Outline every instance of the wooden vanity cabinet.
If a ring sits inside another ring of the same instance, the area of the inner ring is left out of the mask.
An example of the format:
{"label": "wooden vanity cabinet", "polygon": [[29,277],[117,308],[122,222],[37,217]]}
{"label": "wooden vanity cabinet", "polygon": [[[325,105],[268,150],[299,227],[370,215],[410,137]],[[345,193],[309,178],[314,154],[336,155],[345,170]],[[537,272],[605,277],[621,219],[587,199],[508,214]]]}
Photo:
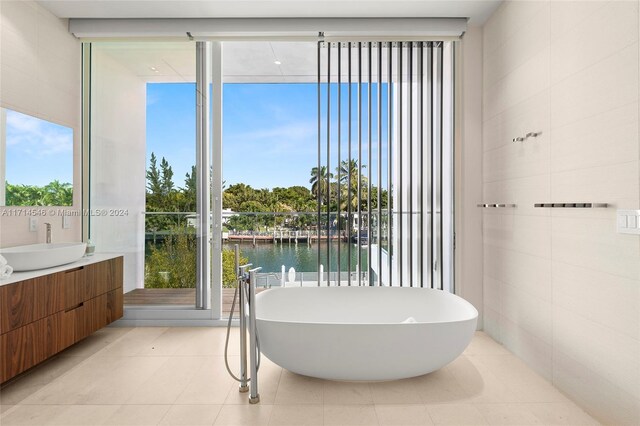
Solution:
{"label": "wooden vanity cabinet", "polygon": [[73,268],[63,271],[11,284],[0,286],[0,384],[10,379],[52,356],[123,316],[123,257],[117,257],[112,259]]}

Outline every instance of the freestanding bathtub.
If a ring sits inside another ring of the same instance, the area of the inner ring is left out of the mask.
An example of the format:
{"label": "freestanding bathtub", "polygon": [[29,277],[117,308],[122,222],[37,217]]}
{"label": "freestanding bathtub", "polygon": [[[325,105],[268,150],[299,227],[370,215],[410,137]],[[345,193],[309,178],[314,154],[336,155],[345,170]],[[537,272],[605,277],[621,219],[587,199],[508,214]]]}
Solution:
{"label": "freestanding bathtub", "polygon": [[416,288],[382,287],[353,287],[313,287],[279,288],[261,292],[256,297],[256,319],[261,352],[279,366],[296,373],[319,378],[350,381],[374,381],[391,380],[418,376],[437,370],[457,358],[470,342],[476,327],[478,312],[470,303],[455,295],[439,290]]}

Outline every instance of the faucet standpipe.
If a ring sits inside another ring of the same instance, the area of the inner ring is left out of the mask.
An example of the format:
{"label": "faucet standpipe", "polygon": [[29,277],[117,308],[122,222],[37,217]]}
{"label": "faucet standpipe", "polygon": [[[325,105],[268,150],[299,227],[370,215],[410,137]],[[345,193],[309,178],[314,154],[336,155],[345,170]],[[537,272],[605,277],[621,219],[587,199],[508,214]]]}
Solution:
{"label": "faucet standpipe", "polygon": [[[253,265],[249,264],[240,266],[239,248],[236,243],[235,248],[236,287],[227,326],[224,355],[226,369],[232,378],[240,382],[239,392],[249,392],[249,403],[254,404],[260,402],[257,378],[260,361],[259,346],[256,325],[255,300],[255,292],[257,280],[257,273],[263,268],[248,269]],[[240,316],[239,320],[240,330],[240,377],[236,377],[229,367],[227,354],[231,324],[238,293],[239,295],[239,306]],[[247,348],[250,352],[249,357],[250,364],[247,369]],[[247,331],[248,333],[249,341],[247,346]]]}
{"label": "faucet standpipe", "polygon": [[[239,392],[249,392],[247,369],[247,341],[246,343],[247,327],[246,316],[245,312],[246,300],[245,285],[250,277],[246,271],[251,267],[251,264],[236,267],[237,272],[239,299],[239,307],[240,313],[239,317],[240,335],[240,379]],[[239,256],[236,254],[236,263],[238,263]],[[238,249],[236,244],[236,253]]]}
{"label": "faucet standpipe", "polygon": [[248,325],[249,329],[250,347],[250,387],[249,404],[255,404],[261,401],[258,392],[258,362],[257,358],[258,354],[257,340],[255,302],[255,293],[257,278],[257,273],[262,269],[260,266],[249,271],[250,277],[249,281],[247,282],[248,292],[249,323]]}

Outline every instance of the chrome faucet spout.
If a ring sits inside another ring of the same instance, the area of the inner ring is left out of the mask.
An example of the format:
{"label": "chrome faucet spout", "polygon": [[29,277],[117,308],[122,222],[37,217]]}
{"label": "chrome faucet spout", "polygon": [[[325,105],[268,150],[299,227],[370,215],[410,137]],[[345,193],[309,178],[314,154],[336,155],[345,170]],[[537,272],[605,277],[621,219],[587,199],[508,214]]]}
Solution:
{"label": "chrome faucet spout", "polygon": [[52,242],[51,224],[49,223],[45,223],[46,229],[46,243],[49,244]]}

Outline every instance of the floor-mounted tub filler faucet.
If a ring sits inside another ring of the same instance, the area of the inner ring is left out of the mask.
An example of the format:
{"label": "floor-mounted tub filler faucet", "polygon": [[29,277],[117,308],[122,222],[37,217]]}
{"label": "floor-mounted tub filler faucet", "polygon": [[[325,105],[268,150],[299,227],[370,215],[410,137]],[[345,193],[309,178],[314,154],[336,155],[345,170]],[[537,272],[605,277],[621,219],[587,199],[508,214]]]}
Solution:
{"label": "floor-mounted tub filler faucet", "polygon": [[45,223],[46,229],[46,243],[49,244],[52,242],[52,238],[51,225],[50,223]]}
{"label": "floor-mounted tub filler faucet", "polygon": [[[226,368],[230,376],[240,383],[239,392],[249,392],[249,403],[255,404],[260,401],[258,390],[258,372],[260,364],[260,352],[256,326],[255,305],[255,292],[257,280],[257,273],[262,269],[261,267],[250,269],[253,264],[239,265],[240,256],[238,247],[236,243],[235,250],[236,288],[235,290],[227,326],[224,354]],[[239,303],[240,349],[240,377],[236,376],[231,370],[228,363],[228,345],[231,325],[237,298]],[[249,350],[249,368],[247,368],[247,350]],[[247,349],[247,331],[249,340]]]}

